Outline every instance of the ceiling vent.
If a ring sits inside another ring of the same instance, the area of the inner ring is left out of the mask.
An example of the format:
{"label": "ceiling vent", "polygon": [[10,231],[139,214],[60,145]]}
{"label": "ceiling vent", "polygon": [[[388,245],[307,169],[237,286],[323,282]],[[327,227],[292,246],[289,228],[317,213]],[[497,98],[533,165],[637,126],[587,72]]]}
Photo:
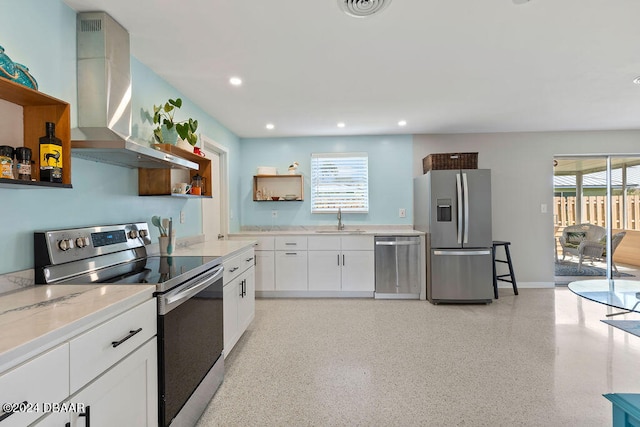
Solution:
{"label": "ceiling vent", "polygon": [[358,18],[364,18],[378,13],[387,7],[391,0],[337,0],[340,7],[347,15]]}

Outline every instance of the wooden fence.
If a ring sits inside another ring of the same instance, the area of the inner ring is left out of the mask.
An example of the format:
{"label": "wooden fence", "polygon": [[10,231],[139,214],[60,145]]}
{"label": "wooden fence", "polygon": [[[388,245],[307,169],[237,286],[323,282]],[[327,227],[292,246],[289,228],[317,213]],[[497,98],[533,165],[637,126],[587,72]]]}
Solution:
{"label": "wooden fence", "polygon": [[[640,230],[640,195],[631,195],[627,196],[627,225],[623,224],[623,196],[612,196],[612,229]],[[582,196],[582,203],[583,223],[588,223],[606,227],[606,196]],[[576,196],[571,197],[554,197],[554,221],[556,227],[565,227],[571,225],[575,225],[579,219],[576,214]]]}

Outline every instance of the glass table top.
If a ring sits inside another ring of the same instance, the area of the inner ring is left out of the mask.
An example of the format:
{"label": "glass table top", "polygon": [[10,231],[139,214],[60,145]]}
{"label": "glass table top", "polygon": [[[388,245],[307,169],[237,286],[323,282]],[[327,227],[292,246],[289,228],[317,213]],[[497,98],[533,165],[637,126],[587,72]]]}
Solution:
{"label": "glass table top", "polygon": [[640,281],[624,280],[586,280],[584,281],[578,281],[569,283],[568,288],[577,295],[596,302],[621,309],[631,311],[640,312]]}

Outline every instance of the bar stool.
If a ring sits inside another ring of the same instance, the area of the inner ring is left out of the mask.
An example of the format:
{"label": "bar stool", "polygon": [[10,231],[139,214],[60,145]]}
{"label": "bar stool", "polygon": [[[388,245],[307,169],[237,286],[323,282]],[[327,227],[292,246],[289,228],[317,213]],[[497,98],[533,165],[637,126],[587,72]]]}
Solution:
{"label": "bar stool", "polygon": [[[513,288],[514,294],[518,296],[518,293],[515,276],[509,249],[510,242],[504,241],[493,241],[492,255],[493,261],[493,279],[494,295],[495,299],[498,299],[498,281],[504,281],[512,284]],[[510,273],[498,275],[496,265],[497,262],[508,264],[509,272]],[[496,251],[498,246],[503,246],[506,257],[506,260],[502,260],[496,259]]]}

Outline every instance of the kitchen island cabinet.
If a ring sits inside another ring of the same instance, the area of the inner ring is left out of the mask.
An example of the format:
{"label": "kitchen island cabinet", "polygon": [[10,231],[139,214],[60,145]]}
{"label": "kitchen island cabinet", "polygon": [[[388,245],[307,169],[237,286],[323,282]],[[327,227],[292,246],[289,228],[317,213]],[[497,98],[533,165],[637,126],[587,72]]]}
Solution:
{"label": "kitchen island cabinet", "polygon": [[[0,399],[4,402],[27,402],[40,405],[39,412],[0,413],[0,417],[6,416],[1,425],[27,425],[34,421],[41,425],[52,425],[61,420],[76,425],[126,425],[157,426],[157,415],[156,301],[153,297],[154,285],[52,285],[34,287],[0,296],[0,327],[7,332],[0,339]],[[71,411],[64,413],[45,411],[44,403],[75,404],[76,412]],[[121,340],[121,345],[113,345]]]}
{"label": "kitchen island cabinet", "polygon": [[223,261],[224,270],[223,283],[224,354],[226,358],[255,317],[255,271],[254,266],[255,260],[253,247],[249,247],[238,255]]}

